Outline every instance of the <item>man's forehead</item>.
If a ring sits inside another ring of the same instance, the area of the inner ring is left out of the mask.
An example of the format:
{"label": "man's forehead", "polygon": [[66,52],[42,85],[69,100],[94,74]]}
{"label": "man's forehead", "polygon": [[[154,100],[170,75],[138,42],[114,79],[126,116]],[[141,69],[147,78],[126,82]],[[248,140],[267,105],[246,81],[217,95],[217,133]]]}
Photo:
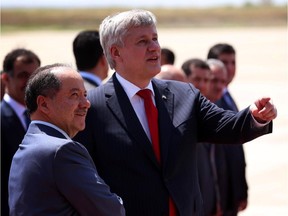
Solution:
{"label": "man's forehead", "polygon": [[155,25],[149,25],[147,26],[143,26],[131,27],[127,33],[127,36],[131,36],[142,37],[147,35],[148,34],[154,34],[152,35],[156,36],[158,35],[157,30]]}

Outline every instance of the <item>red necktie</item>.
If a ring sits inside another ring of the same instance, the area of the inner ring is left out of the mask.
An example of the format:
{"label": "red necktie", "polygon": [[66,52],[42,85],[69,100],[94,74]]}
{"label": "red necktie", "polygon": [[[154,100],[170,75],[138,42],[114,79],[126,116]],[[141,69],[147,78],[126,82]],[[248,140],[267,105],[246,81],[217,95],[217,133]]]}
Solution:
{"label": "red necktie", "polygon": [[[159,140],[158,121],[158,111],[154,104],[152,100],[151,94],[152,94],[151,90],[148,89],[144,89],[137,92],[137,93],[140,97],[144,99],[144,105],[150,133],[151,137],[152,145],[154,153],[160,165],[161,161],[160,150]],[[169,216],[176,216],[177,214],[175,205],[170,196],[169,198]]]}

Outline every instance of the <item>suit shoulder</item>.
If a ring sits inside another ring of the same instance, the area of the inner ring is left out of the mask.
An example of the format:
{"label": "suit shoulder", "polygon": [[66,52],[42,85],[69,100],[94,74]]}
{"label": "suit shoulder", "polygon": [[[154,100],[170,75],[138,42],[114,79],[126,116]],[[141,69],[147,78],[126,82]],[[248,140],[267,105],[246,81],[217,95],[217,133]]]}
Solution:
{"label": "suit shoulder", "polygon": [[166,88],[170,91],[174,93],[178,93],[177,92],[181,94],[186,93],[193,92],[193,94],[195,94],[199,93],[199,90],[194,87],[191,83],[189,83],[173,80],[165,80],[153,79],[153,81],[156,85],[158,87],[162,88]]}

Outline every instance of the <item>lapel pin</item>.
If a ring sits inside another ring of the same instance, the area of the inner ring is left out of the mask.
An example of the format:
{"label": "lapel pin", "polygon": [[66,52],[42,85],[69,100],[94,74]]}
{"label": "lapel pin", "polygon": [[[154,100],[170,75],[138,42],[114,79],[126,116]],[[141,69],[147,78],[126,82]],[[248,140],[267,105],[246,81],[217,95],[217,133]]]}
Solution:
{"label": "lapel pin", "polygon": [[162,95],[162,99],[167,100],[167,97],[164,95]]}

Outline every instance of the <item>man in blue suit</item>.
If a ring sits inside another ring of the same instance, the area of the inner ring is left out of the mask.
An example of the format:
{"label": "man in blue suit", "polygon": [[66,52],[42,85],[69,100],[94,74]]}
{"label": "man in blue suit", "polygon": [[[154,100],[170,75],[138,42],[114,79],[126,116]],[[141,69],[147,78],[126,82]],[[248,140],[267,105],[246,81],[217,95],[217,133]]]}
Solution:
{"label": "man in blue suit", "polygon": [[24,138],[13,158],[11,166],[9,181],[9,203],[11,216],[56,215],[79,215],[120,216],[125,215],[125,211],[120,197],[110,192],[110,188],[105,183],[98,174],[93,161],[85,147],[79,143],[71,140],[77,132],[84,129],[85,125],[85,117],[90,104],[86,97],[86,92],[83,80],[79,73],[69,66],[61,64],[55,64],[42,67],[35,71],[35,75],[29,81],[26,90],[25,99],[32,121]]}
{"label": "man in blue suit", "polygon": [[[197,167],[196,142],[207,141],[226,143],[242,143],[272,132],[272,121],[276,116],[276,110],[269,98],[261,98],[249,107],[237,113],[221,109],[204,98],[192,84],[168,80],[160,80],[152,78],[161,70],[160,58],[161,53],[156,26],[156,18],[151,12],[143,10],[131,10],[110,16],[104,19],[100,26],[100,40],[105,54],[110,66],[115,72],[110,80],[101,86],[90,91],[88,95],[91,105],[87,115],[85,131],[79,133],[75,139],[84,143],[90,152],[100,174],[113,191],[122,197],[127,215],[147,216],[172,215],[188,216],[201,214],[202,203],[197,174]],[[148,126],[151,119],[146,117],[145,112],[148,116],[152,113],[145,109],[142,94],[143,89],[151,95],[144,100],[150,100],[149,105],[154,114],[158,112],[158,118],[153,128]],[[159,137],[155,139],[154,132],[157,128]],[[154,154],[153,148],[158,154]]]}
{"label": "man in blue suit", "polygon": [[[224,216],[237,216],[239,211],[242,211],[247,208],[248,200],[248,186],[246,178],[246,163],[243,145],[223,145],[224,152],[225,152],[224,157],[217,157],[218,161],[225,160],[227,165],[226,178],[225,186],[227,190],[227,198],[222,201],[226,203],[226,208],[224,212]],[[238,112],[238,108],[235,102],[228,89],[229,84],[233,81],[236,73],[236,52],[234,48],[230,44],[224,43],[219,43],[214,45],[209,49],[208,53],[207,58],[213,58],[222,61],[226,68],[227,72],[227,79],[226,86],[224,90],[220,99],[215,102],[220,107],[226,110],[230,110]],[[221,167],[218,168],[221,170]]]}
{"label": "man in blue suit", "polygon": [[79,32],[73,41],[73,52],[77,68],[83,79],[86,90],[88,91],[101,85],[103,80],[108,76],[109,67],[106,59],[103,53],[103,50],[100,43],[99,32],[96,30],[86,30]]}
{"label": "man in blue suit", "polygon": [[40,65],[40,58],[33,52],[26,49],[15,49],[8,53],[5,57],[3,64],[3,72],[2,77],[4,84],[6,87],[6,92],[2,101],[1,102],[1,170],[1,216],[9,216],[8,197],[8,180],[10,167],[12,158],[23,138],[27,129],[27,117],[25,111],[26,109],[24,100],[25,94],[25,87],[30,76]]}

